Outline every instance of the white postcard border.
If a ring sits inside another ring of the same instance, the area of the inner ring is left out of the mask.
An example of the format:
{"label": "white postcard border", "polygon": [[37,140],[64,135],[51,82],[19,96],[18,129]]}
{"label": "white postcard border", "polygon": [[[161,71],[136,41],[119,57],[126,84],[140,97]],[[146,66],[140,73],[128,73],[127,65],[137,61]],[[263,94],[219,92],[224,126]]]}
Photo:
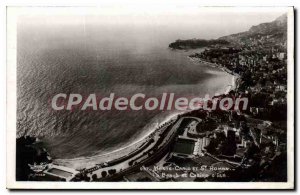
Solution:
{"label": "white postcard border", "polygon": [[[16,103],[17,94],[16,83],[17,73],[16,69],[17,27],[17,18],[21,13],[28,12],[29,7],[8,7],[7,10],[7,116],[7,128],[6,132],[7,138],[6,142],[7,150],[7,182],[6,187],[10,189],[293,189],[294,187],[294,11],[293,7],[264,7],[261,9],[270,10],[286,10],[288,14],[288,130],[287,134],[288,166],[288,182],[34,182],[32,181],[24,182],[15,181],[16,149]],[[257,11],[257,7],[242,7],[242,11]],[[201,7],[201,9],[220,9],[220,7]],[[236,7],[226,7],[226,9],[230,9],[235,11]],[[80,11],[79,6],[75,9]],[[37,10],[37,7],[32,8]]]}

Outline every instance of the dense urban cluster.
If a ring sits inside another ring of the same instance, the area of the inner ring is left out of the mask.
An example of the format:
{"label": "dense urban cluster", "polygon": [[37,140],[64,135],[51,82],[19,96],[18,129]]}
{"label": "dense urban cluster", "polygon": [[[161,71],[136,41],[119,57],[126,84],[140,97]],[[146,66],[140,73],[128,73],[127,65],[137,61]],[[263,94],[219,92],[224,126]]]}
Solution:
{"label": "dense urban cluster", "polygon": [[203,53],[193,55],[190,57],[195,57],[206,62],[210,62],[223,67],[228,71],[240,75],[238,86],[235,96],[239,96],[248,97],[250,104],[249,111],[252,115],[271,120],[286,120],[287,94],[287,64],[286,51],[284,51],[284,47],[278,47],[266,48],[266,50],[259,52],[246,50],[243,48],[225,48],[216,46],[215,48],[207,49]]}
{"label": "dense urban cluster", "polygon": [[[222,125],[210,132],[210,141],[206,148],[206,152],[218,158],[229,160],[231,162],[238,162],[239,166],[236,168],[246,167],[253,173],[257,173],[262,175],[256,175],[256,179],[266,177],[266,172],[270,173],[270,169],[274,169],[274,167],[279,167],[282,175],[286,174],[286,130],[287,108],[287,61],[286,16],[282,16],[271,24],[279,27],[265,33],[259,26],[243,34],[233,35],[224,38],[233,42],[230,46],[215,45],[206,49],[202,52],[189,56],[203,62],[220,68],[234,75],[239,75],[236,88],[227,95],[237,97],[248,97],[249,101],[249,108],[245,111],[241,111],[237,114],[230,110],[229,119],[224,121],[219,121]],[[229,115],[223,111],[221,115]],[[216,118],[220,119],[222,117],[218,116]]]}

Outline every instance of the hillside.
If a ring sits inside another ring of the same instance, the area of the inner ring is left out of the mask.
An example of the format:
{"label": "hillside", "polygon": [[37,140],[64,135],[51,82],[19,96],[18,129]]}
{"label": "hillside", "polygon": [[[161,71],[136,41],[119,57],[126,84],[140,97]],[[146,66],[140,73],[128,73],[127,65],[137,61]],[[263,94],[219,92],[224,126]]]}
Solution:
{"label": "hillside", "polygon": [[233,44],[239,44],[244,43],[251,40],[253,45],[253,41],[261,40],[265,41],[264,42],[268,41],[273,42],[277,41],[276,42],[281,45],[286,44],[287,36],[287,15],[285,14],[273,21],[268,23],[264,23],[254,26],[251,27],[248,31],[230,35],[218,38],[220,39],[218,40],[225,40]]}
{"label": "hillside", "polygon": [[230,45],[243,46],[248,45],[248,46],[265,44],[269,44],[269,43],[277,45],[286,46],[287,36],[287,15],[285,14],[271,22],[265,23],[258,24],[260,25],[253,26],[247,31],[226,36],[221,37],[217,39],[208,40],[200,39],[177,40],[169,45],[170,48],[177,49],[192,49],[205,47],[217,45]]}

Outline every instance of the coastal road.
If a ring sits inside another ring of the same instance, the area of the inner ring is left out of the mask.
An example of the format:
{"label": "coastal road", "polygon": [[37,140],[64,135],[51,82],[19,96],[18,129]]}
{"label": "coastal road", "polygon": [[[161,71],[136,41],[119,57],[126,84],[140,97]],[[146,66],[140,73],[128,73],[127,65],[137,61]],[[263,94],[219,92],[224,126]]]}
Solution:
{"label": "coastal road", "polygon": [[[191,118],[195,119],[194,117],[181,117],[176,123],[172,125],[171,129],[167,129],[171,127],[169,126],[168,126],[163,129],[159,132],[156,132],[153,138],[154,138],[154,143],[152,144],[140,153],[133,157],[117,165],[109,167],[102,168],[90,173],[91,174],[87,175],[91,177],[95,173],[99,179],[100,177],[100,181],[111,180],[113,180],[121,177],[132,172],[139,170],[140,167],[154,162],[158,160],[162,157],[169,151],[170,147],[170,146],[173,142],[175,137],[176,137],[178,128],[179,128],[182,121],[187,118]],[[107,171],[110,169],[116,169],[117,173],[111,176],[109,176],[105,178],[101,178],[101,172],[103,171]],[[139,159],[134,165],[130,166],[129,165],[128,163],[134,159]],[[157,149],[150,155],[144,153],[153,149]],[[161,137],[162,134],[165,137]],[[199,119],[197,118],[196,118],[197,121]]]}

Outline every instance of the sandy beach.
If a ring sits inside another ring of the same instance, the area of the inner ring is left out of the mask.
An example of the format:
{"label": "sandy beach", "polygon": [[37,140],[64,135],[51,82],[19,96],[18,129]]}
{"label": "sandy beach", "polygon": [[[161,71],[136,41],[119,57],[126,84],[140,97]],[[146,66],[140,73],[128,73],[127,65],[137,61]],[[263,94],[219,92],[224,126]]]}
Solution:
{"label": "sandy beach", "polygon": [[68,167],[75,169],[80,169],[92,167],[98,164],[110,161],[121,157],[132,152],[138,148],[144,143],[147,141],[144,139],[130,145],[111,152],[105,154],[88,157],[84,157],[69,159],[54,159],[52,163]]}
{"label": "sandy beach", "polygon": [[208,62],[195,57],[192,57],[188,56],[188,58],[192,61],[196,63],[201,63],[209,66],[215,68],[217,68],[231,75],[232,75],[232,84],[230,89],[225,89],[224,93],[227,94],[229,91],[234,90],[235,90],[238,84],[238,82],[237,84],[239,77],[240,79],[240,75],[231,71],[225,67],[217,64],[215,63]]}
{"label": "sandy beach", "polygon": [[[54,159],[52,163],[68,167],[79,170],[85,168],[93,167],[97,164],[103,163],[117,159],[136,150],[146,142],[146,138],[150,136],[156,132],[160,130],[159,129],[155,129],[149,132],[149,133],[139,140],[133,143],[113,151],[105,154],[96,155],[88,157],[82,157],[70,159]],[[200,60],[198,58],[194,58],[188,57],[188,58],[197,63],[201,63],[216,68],[220,69],[225,72],[232,75],[232,84],[230,88],[228,89],[224,89],[224,93],[227,94],[230,90],[234,90],[236,88],[237,84],[237,80],[239,77],[239,75],[231,73],[228,71],[224,70],[224,67],[211,63]],[[163,123],[166,123],[172,119],[173,118],[178,116],[178,114],[176,115],[171,116]]]}

